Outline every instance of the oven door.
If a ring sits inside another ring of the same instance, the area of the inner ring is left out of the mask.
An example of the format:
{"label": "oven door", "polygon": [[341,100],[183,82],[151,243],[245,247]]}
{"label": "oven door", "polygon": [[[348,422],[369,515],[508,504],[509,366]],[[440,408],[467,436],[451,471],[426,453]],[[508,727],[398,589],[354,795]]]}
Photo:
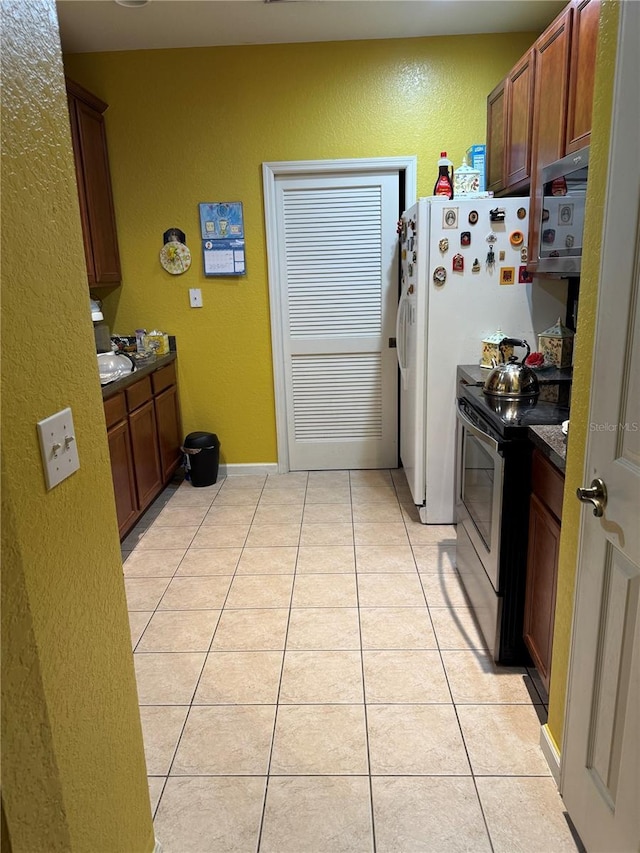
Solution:
{"label": "oven door", "polygon": [[458,427],[457,488],[458,521],[462,523],[471,542],[496,593],[500,592],[499,583],[501,525],[504,467],[504,459],[498,442],[471,422],[458,405],[457,410]]}

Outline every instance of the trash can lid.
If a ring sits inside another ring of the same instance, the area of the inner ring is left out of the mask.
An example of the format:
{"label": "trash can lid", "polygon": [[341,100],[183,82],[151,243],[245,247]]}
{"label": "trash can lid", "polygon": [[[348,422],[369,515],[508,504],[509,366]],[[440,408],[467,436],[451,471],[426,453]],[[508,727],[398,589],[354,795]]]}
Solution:
{"label": "trash can lid", "polygon": [[218,435],[208,432],[197,431],[187,435],[184,441],[184,446],[192,448],[205,448],[218,447],[219,445]]}

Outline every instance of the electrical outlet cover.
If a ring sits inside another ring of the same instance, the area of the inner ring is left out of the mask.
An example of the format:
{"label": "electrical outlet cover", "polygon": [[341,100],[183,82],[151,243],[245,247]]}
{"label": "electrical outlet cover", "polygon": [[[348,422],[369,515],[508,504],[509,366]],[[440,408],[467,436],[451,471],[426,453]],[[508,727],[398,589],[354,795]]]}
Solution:
{"label": "electrical outlet cover", "polygon": [[80,466],[71,409],[67,408],[41,421],[37,425],[46,482],[48,491],[54,487],[77,470]]}

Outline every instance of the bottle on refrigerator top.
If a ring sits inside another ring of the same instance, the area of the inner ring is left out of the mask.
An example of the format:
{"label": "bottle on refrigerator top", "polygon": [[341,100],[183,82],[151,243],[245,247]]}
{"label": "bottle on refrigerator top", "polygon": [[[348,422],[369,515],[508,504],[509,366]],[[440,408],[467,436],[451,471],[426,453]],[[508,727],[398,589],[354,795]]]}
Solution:
{"label": "bottle on refrigerator top", "polygon": [[447,159],[447,151],[441,153],[438,163],[439,171],[438,176],[434,188],[434,196],[440,196],[452,199],[454,194],[453,185],[453,179],[454,173],[452,160]]}

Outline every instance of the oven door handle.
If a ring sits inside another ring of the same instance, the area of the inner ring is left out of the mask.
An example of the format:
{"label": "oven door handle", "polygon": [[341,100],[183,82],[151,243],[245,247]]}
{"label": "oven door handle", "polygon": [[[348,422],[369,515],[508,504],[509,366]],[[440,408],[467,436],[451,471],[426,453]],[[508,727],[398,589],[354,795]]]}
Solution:
{"label": "oven door handle", "polygon": [[501,446],[499,442],[494,439],[486,433],[481,430],[466,417],[461,408],[458,401],[456,404],[458,419],[464,424],[465,428],[481,442],[487,445],[496,452],[499,452]]}

